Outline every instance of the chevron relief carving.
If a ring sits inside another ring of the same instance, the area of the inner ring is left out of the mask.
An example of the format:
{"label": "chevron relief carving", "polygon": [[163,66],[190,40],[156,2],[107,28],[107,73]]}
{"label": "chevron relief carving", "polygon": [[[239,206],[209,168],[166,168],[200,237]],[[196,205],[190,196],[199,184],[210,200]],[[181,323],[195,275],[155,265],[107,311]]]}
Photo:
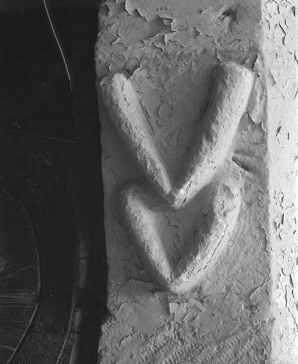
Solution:
{"label": "chevron relief carving", "polygon": [[[176,249],[167,230],[164,217],[177,213],[189,203],[195,201],[200,191],[211,183],[214,175],[223,162],[230,148],[238,127],[239,122],[246,108],[254,79],[253,73],[246,68],[232,63],[226,63],[219,68],[208,107],[202,122],[202,129],[195,139],[183,168],[177,175],[171,171],[148,132],[148,124],[130,80],[120,73],[104,78],[101,83],[102,98],[110,120],[134,162],[151,185],[131,183],[124,187],[120,194],[120,208],[126,231],[146,266],[156,280],[168,290],[177,293],[184,293],[196,286],[200,278],[208,270],[212,268],[213,264],[220,255],[227,243],[236,223],[241,201],[240,188],[237,183],[228,179],[218,184],[209,201],[210,209],[204,220],[195,230],[195,238],[186,240],[180,249]],[[195,212],[201,216],[202,212]]]}
{"label": "chevron relief carving", "polygon": [[144,263],[158,282],[167,289],[176,293],[184,293],[196,286],[201,276],[206,273],[206,269],[212,268],[213,264],[220,255],[236,223],[241,200],[238,188],[231,184],[225,183],[217,186],[216,190],[211,197],[210,209],[200,224],[195,224],[195,230],[192,225],[184,227],[188,233],[184,234],[189,238],[183,243],[180,250],[169,232],[169,221],[178,213],[156,195],[148,185],[130,184],[121,191],[120,200],[120,207],[125,228]]}
{"label": "chevron relief carving", "polygon": [[110,120],[139,169],[161,196],[175,208],[179,208],[193,198],[205,185],[209,183],[224,159],[234,137],[241,117],[245,110],[251,90],[254,77],[252,72],[246,68],[232,63],[227,63],[219,68],[208,108],[202,123],[203,127],[193,144],[184,167],[178,174],[178,180],[174,180],[173,174],[162,157],[151,136],[146,130],[148,130],[147,121],[139,103],[137,96],[130,81],[122,74],[117,74],[104,78],[101,83],[102,97]]}

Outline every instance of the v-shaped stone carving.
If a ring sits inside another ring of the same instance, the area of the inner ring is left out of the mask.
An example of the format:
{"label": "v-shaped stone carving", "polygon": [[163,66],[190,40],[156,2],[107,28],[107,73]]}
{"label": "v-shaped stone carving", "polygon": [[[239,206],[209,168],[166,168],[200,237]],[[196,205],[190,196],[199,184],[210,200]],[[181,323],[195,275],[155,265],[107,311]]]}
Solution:
{"label": "v-shaped stone carving", "polygon": [[[176,293],[183,293],[193,288],[201,277],[211,268],[221,253],[228,240],[237,220],[241,200],[239,189],[233,184],[226,182],[219,184],[212,200],[211,207],[203,222],[197,229],[193,239],[184,244],[184,248],[177,251],[170,235],[165,233],[166,227],[162,217],[179,208],[193,199],[212,179],[217,169],[223,162],[234,138],[240,119],[246,108],[254,79],[253,73],[243,67],[230,62],[221,66],[218,72],[209,104],[202,123],[202,129],[195,139],[184,166],[176,179],[163,159],[149,132],[147,121],[131,82],[121,73],[106,78],[101,82],[102,98],[110,119],[134,161],[150,183],[163,199],[153,194],[147,186],[132,184],[122,190],[120,196],[120,206],[125,227],[145,264],[155,278],[167,289]],[[157,215],[161,216],[157,225]]]}
{"label": "v-shaped stone carving", "polygon": [[139,169],[160,195],[174,207],[178,208],[192,199],[204,186],[210,182],[217,169],[222,163],[230,147],[240,120],[245,110],[251,90],[254,78],[253,73],[246,68],[233,63],[225,63],[218,70],[209,105],[203,120],[202,129],[198,134],[187,157],[187,161],[175,180],[173,174],[162,157],[149,132],[147,121],[131,82],[122,74],[117,74],[104,78],[100,84],[103,100],[111,122],[116,130]]}
{"label": "v-shaped stone carving", "polygon": [[184,293],[196,286],[199,280],[213,265],[222,252],[234,228],[237,218],[241,201],[239,189],[230,183],[218,185],[216,191],[212,194],[209,212],[204,216],[204,220],[200,225],[193,227],[190,221],[188,238],[181,251],[173,242],[173,236],[168,232],[170,215],[177,214],[176,210],[172,209],[149,188],[140,184],[130,184],[121,191],[120,208],[125,227],[131,240],[137,248],[138,252],[144,263],[155,279],[167,289],[176,293]]}

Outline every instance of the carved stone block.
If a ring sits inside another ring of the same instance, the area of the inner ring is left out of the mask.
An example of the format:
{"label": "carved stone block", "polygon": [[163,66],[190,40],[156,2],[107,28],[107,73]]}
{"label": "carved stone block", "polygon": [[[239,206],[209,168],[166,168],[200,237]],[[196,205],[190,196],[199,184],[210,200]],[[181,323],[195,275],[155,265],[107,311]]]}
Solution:
{"label": "carved stone block", "polygon": [[[99,15],[100,27],[96,50],[97,85],[102,131],[102,158],[105,200],[105,226],[109,268],[108,305],[111,314],[104,325],[99,348],[99,362],[107,364],[204,363],[294,363],[298,358],[294,343],[297,336],[297,314],[294,309],[296,297],[294,291],[297,280],[297,249],[295,242],[296,171],[294,165],[294,148],[297,144],[297,127],[294,123],[297,108],[296,93],[298,88],[295,31],[291,30],[285,40],[277,29],[277,19],[293,26],[296,15],[290,5],[261,4],[257,1],[181,2],[177,1],[141,0],[111,1],[102,4]],[[269,22],[276,31],[267,30]]]}

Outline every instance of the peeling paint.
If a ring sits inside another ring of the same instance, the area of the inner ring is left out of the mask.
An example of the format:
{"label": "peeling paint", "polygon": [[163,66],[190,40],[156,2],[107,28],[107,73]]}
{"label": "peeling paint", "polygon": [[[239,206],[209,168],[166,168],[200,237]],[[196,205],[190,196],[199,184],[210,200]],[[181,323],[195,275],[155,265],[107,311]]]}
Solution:
{"label": "peeling paint", "polygon": [[[296,271],[298,250],[295,234],[297,227],[297,190],[297,175],[294,161],[297,142],[297,104],[298,70],[295,55],[298,49],[297,32],[295,22],[297,3],[291,1],[278,3],[269,0],[265,6],[264,19],[268,25],[264,52],[274,83],[268,83],[269,115],[272,133],[268,135],[272,162],[270,183],[272,191],[271,201],[272,235],[271,239],[273,284],[272,299],[275,304],[272,308],[275,324],[273,334],[273,350],[272,354],[273,362],[277,364],[298,362],[297,300],[296,293]],[[276,35],[276,29],[278,29],[280,36]],[[278,166],[277,161],[282,164]]]}
{"label": "peeling paint", "polygon": [[[125,73],[133,85],[143,113],[148,121],[148,131],[173,175],[183,167],[189,150],[202,126],[201,122],[209,104],[215,72],[221,62],[232,61],[250,68],[257,75],[247,108],[241,119],[231,147],[227,153],[223,165],[214,176],[214,183],[218,183],[226,170],[241,181],[243,197],[236,228],[229,241],[226,252],[193,292],[183,296],[164,291],[147,270],[132,245],[120,221],[117,197],[122,184],[134,178],[145,184],[149,181],[138,171],[130,156],[121,145],[104,110],[100,107],[101,116],[105,197],[107,251],[109,262],[109,309],[112,315],[103,326],[103,333],[99,348],[103,362],[109,364],[203,363],[207,362],[221,364],[229,362],[291,364],[295,363],[294,348],[298,347],[297,322],[297,295],[298,273],[297,248],[294,242],[297,237],[297,196],[294,192],[298,174],[297,131],[293,125],[297,100],[297,4],[291,1],[210,1],[138,0],[116,1],[108,0],[106,10],[99,13],[100,29],[96,49],[96,68],[99,84],[108,74]],[[161,217],[153,220],[157,227],[164,226],[165,240],[173,242],[175,252],[181,250],[185,240],[194,241],[205,215],[196,226],[192,219],[193,214],[183,207],[176,219]],[[208,190],[203,192],[200,209],[207,215],[210,209],[204,197]],[[193,225],[187,237],[187,223]]]}

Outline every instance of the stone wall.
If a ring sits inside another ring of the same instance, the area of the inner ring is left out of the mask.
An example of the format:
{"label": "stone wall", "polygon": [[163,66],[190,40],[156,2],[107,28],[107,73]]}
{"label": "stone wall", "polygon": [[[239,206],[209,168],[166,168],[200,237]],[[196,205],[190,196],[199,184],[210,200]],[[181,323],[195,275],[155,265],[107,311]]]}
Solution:
{"label": "stone wall", "polygon": [[105,225],[109,268],[108,299],[109,316],[103,327],[103,333],[99,346],[99,363],[155,364],[160,363],[294,363],[297,358],[294,345],[297,315],[294,287],[297,282],[297,251],[295,247],[296,206],[294,161],[297,145],[297,131],[295,121],[297,106],[297,45],[295,38],[296,9],[295,4],[252,1],[210,1],[113,0],[102,3],[99,14],[99,34],[96,46],[96,65],[98,94],[102,132],[102,161],[105,201]]}

